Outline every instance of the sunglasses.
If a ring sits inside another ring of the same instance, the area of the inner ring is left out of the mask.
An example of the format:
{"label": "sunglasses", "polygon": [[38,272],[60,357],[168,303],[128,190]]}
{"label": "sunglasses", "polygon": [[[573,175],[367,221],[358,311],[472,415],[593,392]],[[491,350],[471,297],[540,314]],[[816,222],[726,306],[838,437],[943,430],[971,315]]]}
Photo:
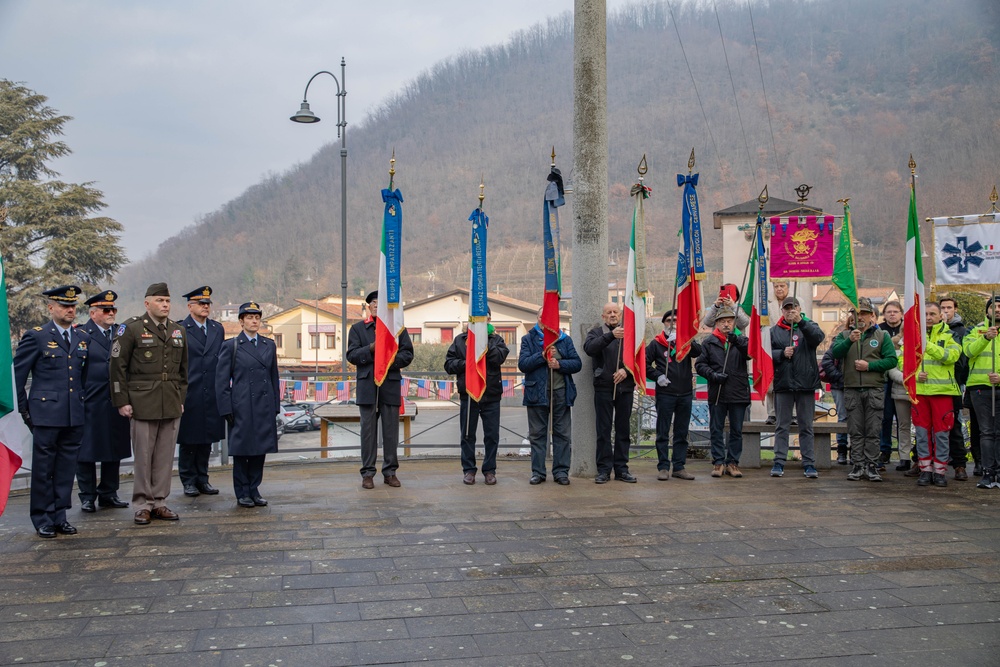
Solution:
{"label": "sunglasses", "polygon": [[117,313],[118,309],[114,307],[106,307],[101,309],[104,314]]}

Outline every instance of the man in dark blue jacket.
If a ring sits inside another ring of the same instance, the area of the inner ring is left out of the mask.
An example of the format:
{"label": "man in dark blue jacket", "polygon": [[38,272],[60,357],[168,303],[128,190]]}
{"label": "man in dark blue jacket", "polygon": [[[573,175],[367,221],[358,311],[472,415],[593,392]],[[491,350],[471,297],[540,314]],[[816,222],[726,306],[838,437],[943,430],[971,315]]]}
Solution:
{"label": "man in dark blue jacket", "polygon": [[[86,382],[90,337],[85,331],[73,328],[80,289],[75,286],[62,286],[43,292],[52,321],[24,332],[13,360],[18,409],[26,425],[32,430],[33,440],[29,510],[31,520],[40,538],[54,538],[58,534],[73,535],[79,531],[66,520],[66,510],[72,506],[72,490],[79,450],[83,435],[85,419],[84,387]],[[25,389],[29,374],[32,380],[30,394]]]}
{"label": "man in dark blue jacket", "polygon": [[177,438],[179,444],[178,457],[178,472],[186,496],[194,497],[202,493],[214,495],[220,492],[209,483],[208,468],[212,444],[225,436],[225,422],[218,409],[215,390],[217,366],[222,343],[225,337],[222,324],[210,318],[212,287],[202,286],[184,295],[188,300],[189,315],[180,323],[186,330],[188,341],[188,390]]}
{"label": "man in dark blue jacket", "polygon": [[[687,449],[689,444],[688,437],[694,394],[692,360],[702,354],[702,346],[695,340],[691,341],[690,349],[682,361],[677,361],[675,314],[673,310],[668,310],[661,319],[664,328],[649,344],[646,349],[647,378],[656,383],[656,447],[658,459],[658,481],[668,481],[673,465],[673,477],[693,481],[696,477],[685,470]],[[673,422],[673,457],[669,458],[669,447],[671,422]]]}
{"label": "man in dark blue jacket", "polygon": [[[776,418],[774,449],[774,463],[770,474],[774,477],[782,477],[787,456],[793,407],[798,417],[799,443],[804,475],[808,478],[817,478],[813,430],[815,406],[815,391],[820,385],[819,369],[816,357],[816,350],[825,337],[818,325],[802,316],[800,303],[796,297],[788,296],[782,302],[782,316],[770,330],[771,352],[774,368],[774,399]],[[829,457],[829,452],[823,452],[824,456]]]}
{"label": "man in dark blue jacket", "polygon": [[486,383],[485,390],[480,400],[470,400],[466,386],[466,361],[468,333],[464,332],[455,338],[447,353],[444,368],[448,373],[456,375],[460,399],[461,461],[464,475],[463,482],[468,485],[474,484],[477,471],[475,458],[478,423],[482,419],[484,436],[484,457],[481,467],[486,485],[496,485],[496,461],[499,443],[500,415],[500,403],[502,396],[501,366],[509,355],[509,350],[502,337],[493,330],[492,324],[488,324],[487,350],[485,355],[486,367]]}
{"label": "man in dark blue jacket", "polygon": [[[90,319],[79,328],[91,336],[88,359],[89,366],[85,388],[85,417],[84,432],[76,471],[82,512],[95,513],[98,506],[124,509],[130,505],[117,496],[120,485],[120,461],[132,455],[129,420],[121,415],[112,403],[109,388],[109,363],[117,310],[116,304],[117,294],[112,290],[101,292],[87,300]],[[97,480],[97,466],[100,462],[100,484]]]}
{"label": "man in dark blue jacket", "polygon": [[531,484],[536,485],[546,481],[547,432],[551,424],[553,453],[552,460],[552,474],[556,482],[567,486],[570,482],[568,475],[571,459],[571,409],[577,393],[572,375],[582,370],[582,362],[571,340],[564,332],[548,350],[544,349],[540,308],[538,314],[539,321],[521,340],[518,367],[524,375],[524,394],[523,403],[527,408],[532,467]]}

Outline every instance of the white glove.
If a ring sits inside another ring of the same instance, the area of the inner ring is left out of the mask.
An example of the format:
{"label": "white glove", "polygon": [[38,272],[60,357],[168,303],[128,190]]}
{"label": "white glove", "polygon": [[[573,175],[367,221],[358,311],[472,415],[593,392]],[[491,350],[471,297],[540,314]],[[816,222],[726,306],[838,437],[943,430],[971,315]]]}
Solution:
{"label": "white glove", "polygon": [[676,331],[672,331],[668,334],[667,338],[668,342],[674,342],[676,339]]}
{"label": "white glove", "polygon": [[665,374],[658,377],[656,381],[657,385],[663,387],[667,387],[670,381]]}

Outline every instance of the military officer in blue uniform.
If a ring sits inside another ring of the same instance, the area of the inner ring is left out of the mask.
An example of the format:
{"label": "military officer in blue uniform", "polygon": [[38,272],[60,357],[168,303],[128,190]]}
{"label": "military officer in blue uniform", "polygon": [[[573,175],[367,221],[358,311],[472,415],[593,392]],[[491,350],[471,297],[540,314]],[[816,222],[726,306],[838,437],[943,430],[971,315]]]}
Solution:
{"label": "military officer in blue uniform", "polygon": [[[131,456],[131,444],[129,420],[121,415],[112,403],[109,388],[109,362],[117,311],[116,302],[118,296],[114,291],[105,290],[84,301],[89,307],[90,320],[78,328],[91,336],[88,361],[88,369],[84,392],[85,414],[84,434],[78,458],[76,473],[82,512],[95,512],[98,505],[111,508],[125,508],[130,506],[118,497],[120,482],[120,461]],[[97,466],[100,462],[100,484],[97,480]]]}
{"label": "military officer in blue uniform", "polygon": [[[66,510],[71,507],[73,482],[85,421],[84,387],[86,382],[90,337],[87,333],[73,327],[80,290],[78,286],[66,285],[42,292],[49,300],[47,305],[51,322],[25,332],[14,356],[15,385],[19,412],[33,436],[30,500],[30,517],[38,535],[43,538],[54,538],[57,534],[74,535],[78,530],[66,520]],[[25,388],[29,375],[31,379],[30,394]]]}
{"label": "military officer in blue uniform", "polygon": [[229,452],[233,457],[233,484],[239,506],[250,508],[269,504],[259,493],[266,454],[277,452],[276,416],[280,410],[279,378],[275,343],[259,334],[262,312],[257,303],[248,302],[241,305],[238,316],[243,330],[237,337],[223,344],[219,355],[215,389],[219,410],[229,425]]}
{"label": "military officer in blue uniform", "polygon": [[219,441],[225,436],[225,422],[218,410],[215,391],[217,362],[224,337],[223,325],[210,318],[212,287],[203,285],[182,296],[187,299],[189,315],[180,324],[186,328],[188,343],[188,389],[178,435],[179,450],[178,459],[178,471],[185,495],[194,497],[202,494],[217,495],[220,491],[209,483],[208,468],[212,443]]}

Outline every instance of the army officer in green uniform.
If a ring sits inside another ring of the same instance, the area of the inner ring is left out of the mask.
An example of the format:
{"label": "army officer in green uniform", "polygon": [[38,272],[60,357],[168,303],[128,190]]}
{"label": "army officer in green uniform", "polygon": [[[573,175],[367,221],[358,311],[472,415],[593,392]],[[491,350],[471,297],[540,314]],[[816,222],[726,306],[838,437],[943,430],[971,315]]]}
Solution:
{"label": "army officer in green uniform", "polygon": [[118,327],[111,353],[110,376],[112,402],[121,415],[131,419],[131,431],[134,453],[134,487],[132,504],[135,511],[135,523],[144,525],[155,519],[175,521],[180,517],[164,504],[170,490],[173,458],[179,424],[187,391],[187,342],[185,330],[180,324],[169,319],[170,301],[168,286],[164,283],[154,283],[147,289],[144,302],[146,313],[129,319]]}

